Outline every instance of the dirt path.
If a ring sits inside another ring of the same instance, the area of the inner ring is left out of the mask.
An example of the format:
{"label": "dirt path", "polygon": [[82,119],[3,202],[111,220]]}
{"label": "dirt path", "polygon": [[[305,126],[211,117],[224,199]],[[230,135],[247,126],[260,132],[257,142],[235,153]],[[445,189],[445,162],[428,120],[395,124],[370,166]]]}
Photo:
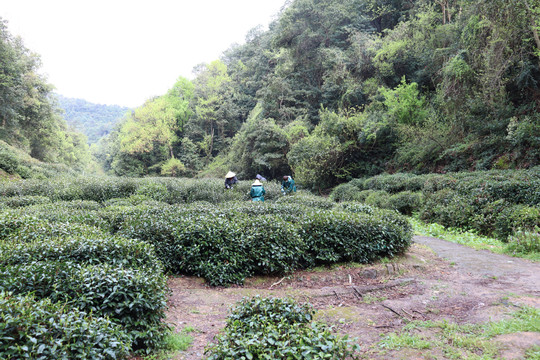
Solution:
{"label": "dirt path", "polygon": [[[229,308],[244,296],[289,296],[301,301],[309,301],[318,311],[318,319],[336,327],[337,331],[357,338],[365,359],[448,359],[453,358],[440,349],[420,350],[407,348],[387,350],[381,349],[380,340],[391,333],[399,333],[411,320],[436,321],[442,320],[457,324],[474,323],[480,324],[507,318],[509,312],[515,312],[518,306],[525,305],[540,308],[540,264],[473,249],[438,239],[425,237],[415,237],[414,242],[407,254],[392,261],[369,265],[344,266],[331,269],[319,269],[295,272],[284,278],[270,277],[259,277],[248,279],[243,287],[219,288],[208,288],[201,279],[186,277],[171,278],[168,285],[173,289],[167,320],[179,331],[192,327],[193,344],[187,351],[177,355],[176,359],[191,360],[203,358],[204,348],[224,326]],[[525,350],[533,345],[540,345],[540,332],[505,335],[498,340],[500,344],[497,359],[522,359]],[[421,336],[432,340],[438,336],[435,330],[422,329]]]}
{"label": "dirt path", "polygon": [[462,245],[431,237],[419,236],[415,236],[412,240],[416,243],[425,245],[432,249],[437,255],[451,263],[454,263],[459,272],[467,274],[472,277],[487,278],[496,278],[501,285],[505,284],[514,288],[520,288],[524,292],[528,292],[533,295],[540,296],[540,264],[499,254],[492,253],[486,250],[475,250]]}

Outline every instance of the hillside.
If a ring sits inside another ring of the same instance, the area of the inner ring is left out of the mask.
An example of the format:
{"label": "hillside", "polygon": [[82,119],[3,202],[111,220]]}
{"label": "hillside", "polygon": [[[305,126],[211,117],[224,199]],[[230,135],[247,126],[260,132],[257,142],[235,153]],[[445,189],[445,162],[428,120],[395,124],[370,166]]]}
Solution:
{"label": "hillside", "polygon": [[105,105],[92,103],[82,99],[70,98],[56,94],[60,108],[64,111],[63,116],[69,125],[79,130],[87,136],[89,144],[97,143],[100,138],[110,133],[115,125],[130,109],[126,107],[122,107],[117,105]]}
{"label": "hillside", "polygon": [[245,179],[258,174],[273,178],[290,173],[308,188],[326,189],[351,179],[387,172],[410,171],[418,173],[527,168],[538,164],[540,157],[540,56],[540,7],[536,1],[511,2],[500,0],[444,1],[422,0],[295,0],[290,2],[266,31],[255,29],[248,33],[246,44],[232,46],[217,60],[198,66],[193,81],[181,78],[167,94],[153,99],[136,109],[103,144],[100,157],[106,170],[118,175],[176,174],[220,177],[230,169]]}

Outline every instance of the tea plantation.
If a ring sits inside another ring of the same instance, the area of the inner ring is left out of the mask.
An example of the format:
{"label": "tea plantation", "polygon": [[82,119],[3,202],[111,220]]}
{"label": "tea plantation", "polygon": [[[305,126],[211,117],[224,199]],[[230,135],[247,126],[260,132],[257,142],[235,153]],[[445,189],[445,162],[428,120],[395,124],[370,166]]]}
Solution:
{"label": "tea plantation", "polygon": [[360,201],[380,208],[395,209],[406,215],[416,214],[421,220],[437,223],[450,227],[472,230],[484,235],[494,236],[504,241],[509,241],[511,235],[525,231],[535,234],[539,245],[536,251],[540,251],[540,166],[526,170],[492,170],[488,171],[417,175],[407,173],[385,174],[372,177],[352,180],[335,188],[331,194],[331,198],[336,201]]}
{"label": "tea plantation", "polygon": [[[403,253],[410,246],[412,231],[407,219],[395,211],[374,208],[360,203],[337,203],[300,191],[294,196],[281,197],[279,183],[265,183],[267,202],[255,203],[248,201],[250,182],[241,182],[234,190],[225,191],[221,180],[200,180],[153,178],[136,179],[118,178],[67,178],[46,181],[30,180],[0,183],[0,339],[0,358],[25,358],[48,359],[53,353],[65,358],[119,359],[133,352],[149,353],[161,347],[169,328],[164,322],[168,291],[166,274],[183,274],[201,277],[211,286],[241,285],[246,277],[262,274],[282,274],[319,265],[351,261],[365,263]],[[300,324],[296,326],[299,336],[324,336],[339,343],[319,325],[308,328]],[[337,351],[350,351],[338,344]]]}

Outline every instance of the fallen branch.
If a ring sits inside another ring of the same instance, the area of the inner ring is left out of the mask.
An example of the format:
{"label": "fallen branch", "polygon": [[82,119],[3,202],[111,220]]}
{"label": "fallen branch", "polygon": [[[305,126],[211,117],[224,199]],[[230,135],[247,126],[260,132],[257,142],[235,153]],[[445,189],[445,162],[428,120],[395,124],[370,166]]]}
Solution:
{"label": "fallen branch", "polygon": [[269,288],[269,289],[273,289],[271,288],[273,287],[280,284],[285,278],[286,280],[286,277],[283,277],[283,278],[279,280],[279,281],[272,284]]}
{"label": "fallen branch", "polygon": [[353,286],[348,289],[344,291],[337,292],[336,290],[332,290],[332,293],[328,293],[319,295],[311,296],[314,297],[324,297],[353,294],[362,297],[364,293],[367,293],[386,289],[398,286],[406,285],[410,283],[415,281],[415,279],[410,278],[398,280],[384,284],[368,286],[361,287],[357,287]]}

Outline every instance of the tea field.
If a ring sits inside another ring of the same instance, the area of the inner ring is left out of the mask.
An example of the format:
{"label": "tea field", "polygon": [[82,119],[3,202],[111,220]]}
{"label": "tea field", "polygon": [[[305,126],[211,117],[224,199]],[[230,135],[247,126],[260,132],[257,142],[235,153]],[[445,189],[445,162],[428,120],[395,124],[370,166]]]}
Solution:
{"label": "tea field", "polygon": [[[225,191],[221,180],[199,180],[156,178],[133,179],[119,178],[66,178],[47,180],[30,180],[0,183],[0,295],[1,337],[0,358],[93,358],[112,359],[125,358],[133,354],[151,354],[163,348],[170,329],[164,320],[169,292],[167,275],[189,275],[202,278],[208,286],[227,286],[238,284],[255,275],[284,275],[298,270],[346,262],[366,263],[403,254],[411,244],[412,230],[406,218],[392,210],[379,209],[355,202],[338,203],[300,191],[293,196],[281,196],[279,183],[265,183],[267,202],[254,204],[248,200],[250,182],[241,182],[234,190]],[[303,346],[301,352],[320,353],[323,339],[336,343],[335,348],[325,348],[328,354],[335,350],[338,358],[353,351],[346,340],[333,335],[323,325],[309,324],[311,310],[307,308],[297,314],[302,321],[289,323],[299,339],[313,338],[313,346]],[[264,300],[257,306],[270,307],[279,315],[298,305],[286,302],[270,303]],[[280,333],[281,321],[259,331]],[[245,330],[237,327],[232,336],[245,336]],[[220,358],[217,353],[237,350],[216,349],[212,358]]]}

